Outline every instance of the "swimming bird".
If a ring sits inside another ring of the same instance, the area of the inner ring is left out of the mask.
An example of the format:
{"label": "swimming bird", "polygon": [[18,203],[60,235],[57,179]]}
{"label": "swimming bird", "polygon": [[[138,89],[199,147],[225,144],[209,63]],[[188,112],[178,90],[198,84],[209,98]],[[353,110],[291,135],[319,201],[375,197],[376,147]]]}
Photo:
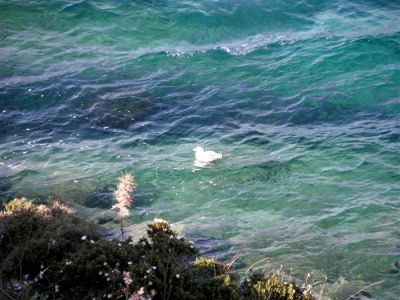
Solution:
{"label": "swimming bird", "polygon": [[203,147],[199,146],[198,146],[193,149],[193,150],[195,153],[195,162],[206,164],[223,158],[223,155],[214,151],[208,150],[209,151],[205,151]]}

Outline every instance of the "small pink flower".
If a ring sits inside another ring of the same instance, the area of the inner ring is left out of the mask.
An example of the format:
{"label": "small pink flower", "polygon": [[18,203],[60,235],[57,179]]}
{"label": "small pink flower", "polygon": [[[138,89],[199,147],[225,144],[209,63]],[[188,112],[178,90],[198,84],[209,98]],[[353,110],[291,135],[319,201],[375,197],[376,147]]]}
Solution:
{"label": "small pink flower", "polygon": [[125,272],[124,270],[123,275],[123,280],[125,284],[126,285],[130,285],[133,281],[130,275],[130,272]]}

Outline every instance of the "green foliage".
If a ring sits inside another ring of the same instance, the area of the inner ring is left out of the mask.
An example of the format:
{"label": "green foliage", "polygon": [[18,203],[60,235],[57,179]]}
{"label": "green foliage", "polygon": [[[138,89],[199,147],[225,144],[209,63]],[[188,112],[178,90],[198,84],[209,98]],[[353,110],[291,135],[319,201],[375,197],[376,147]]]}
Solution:
{"label": "green foliage", "polygon": [[188,270],[184,286],[181,291],[182,293],[178,295],[180,299],[233,299],[231,300],[239,299],[239,290],[237,284],[238,279],[236,275],[229,272],[227,265],[222,264],[211,258],[205,258],[201,257],[195,260],[193,267]]}
{"label": "green foliage", "polygon": [[229,267],[211,258],[198,257],[193,261],[198,251],[193,245],[177,235],[166,220],[156,219],[148,226],[147,235],[135,242],[130,238],[124,241],[108,240],[101,239],[97,228],[74,215],[72,210],[57,202],[53,202],[46,206],[36,205],[25,199],[15,199],[6,205],[4,210],[0,214],[0,231],[1,235],[0,254],[1,275],[3,279],[0,299],[4,296],[21,299],[143,299],[165,300],[180,299],[186,300],[209,299],[228,299],[232,300],[249,299],[309,300],[313,298],[307,289],[285,282],[275,275],[254,274],[240,285],[238,275],[230,271]]}
{"label": "green foliage", "polygon": [[[180,274],[185,273],[190,257],[196,253],[194,247],[183,239],[178,237],[167,222],[157,220],[153,223],[149,224],[148,237],[143,237],[136,244],[130,238],[122,242],[102,240],[94,243],[87,241],[81,241],[82,245],[76,253],[53,266],[54,272],[49,277],[50,281],[55,282],[60,286],[60,293],[67,299],[99,298],[110,295],[113,299],[121,297],[127,297],[136,291],[142,289],[144,296],[153,294],[153,299],[176,299],[177,289],[180,284]],[[49,289],[40,291],[44,293],[51,293]],[[125,281],[129,273],[128,285]]]}
{"label": "green foliage", "polygon": [[[124,247],[116,245],[116,242],[112,242],[100,240],[92,244],[89,240],[81,241],[82,245],[78,251],[67,256],[53,265],[47,274],[48,280],[58,284],[59,288],[59,293],[68,299],[82,299],[86,296],[97,297],[101,297],[100,292],[114,294],[116,285],[120,274],[115,272],[120,269],[117,267],[122,256],[127,254],[125,242]],[[41,292],[46,294],[51,293],[52,285],[44,285]]]}
{"label": "green foliage", "polygon": [[138,275],[145,279],[142,284],[149,295],[153,289],[158,293],[152,297],[155,299],[179,299],[180,290],[190,261],[197,251],[194,247],[183,238],[178,237],[177,233],[172,230],[168,222],[161,219],[155,219],[153,223],[148,225],[147,237],[140,240],[137,247],[141,246],[144,251],[143,255],[145,256],[144,265],[139,265],[141,269]]}
{"label": "green foliage", "polygon": [[219,263],[213,258],[197,257],[195,261],[194,265],[197,271],[202,273],[206,275],[218,276],[226,273],[227,271],[227,266],[223,264]]}
{"label": "green foliage", "polygon": [[254,273],[242,283],[241,288],[242,297],[245,299],[270,300],[313,300],[311,293],[305,285],[301,287],[297,286],[294,282],[288,282],[276,275],[272,273],[267,276],[266,274],[262,273]]}
{"label": "green foliage", "polygon": [[48,205],[35,205],[24,198],[20,199],[15,199],[6,204],[5,209],[0,214],[0,234],[1,238],[0,251],[0,266],[3,272],[3,276],[7,278],[15,277],[22,279],[23,275],[36,276],[43,269],[50,265],[51,263],[64,257],[66,253],[75,252],[79,246],[75,241],[79,241],[84,235],[92,239],[100,239],[100,234],[95,226],[74,215],[73,211],[55,200]]}

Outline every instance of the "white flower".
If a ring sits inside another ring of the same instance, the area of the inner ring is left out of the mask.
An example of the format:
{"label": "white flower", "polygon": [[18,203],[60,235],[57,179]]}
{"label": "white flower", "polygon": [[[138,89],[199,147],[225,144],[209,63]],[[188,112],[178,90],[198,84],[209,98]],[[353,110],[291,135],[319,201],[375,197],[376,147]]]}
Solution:
{"label": "white flower", "polygon": [[111,299],[109,298],[112,298],[112,294],[109,294],[108,293],[107,298]]}
{"label": "white flower", "polygon": [[18,291],[22,289],[20,288],[22,288],[20,284],[16,282],[15,284],[14,282],[14,290]]}
{"label": "white flower", "polygon": [[168,221],[165,220],[160,218],[155,218],[153,221],[153,223],[160,223],[168,225],[169,224]]}
{"label": "white flower", "polygon": [[83,241],[87,239],[87,237],[85,235],[81,237],[82,242]]}
{"label": "white flower", "polygon": [[105,273],[104,276],[108,277],[109,275],[109,273]]}
{"label": "white flower", "polygon": [[102,271],[98,271],[100,272],[97,274],[102,275]]}
{"label": "white flower", "polygon": [[180,278],[180,274],[176,274],[176,278],[179,279]]}
{"label": "white flower", "polygon": [[103,265],[106,266],[107,264],[107,262],[104,262]]}
{"label": "white flower", "polygon": [[110,279],[111,278],[107,277],[107,281],[110,281]]}
{"label": "white flower", "polygon": [[59,291],[59,285],[56,284],[54,287],[55,291],[55,293],[58,293]]}
{"label": "white flower", "polygon": [[157,269],[156,266],[152,266],[152,267],[155,271]]}
{"label": "white flower", "polygon": [[152,281],[149,281],[148,285],[151,286],[153,284]]}
{"label": "white flower", "polygon": [[41,265],[40,268],[43,269],[44,269],[44,265]]}
{"label": "white flower", "polygon": [[95,241],[91,239],[90,242],[90,243],[94,244],[95,242]]}
{"label": "white flower", "polygon": [[128,265],[132,265],[132,262],[130,261],[129,260]]}

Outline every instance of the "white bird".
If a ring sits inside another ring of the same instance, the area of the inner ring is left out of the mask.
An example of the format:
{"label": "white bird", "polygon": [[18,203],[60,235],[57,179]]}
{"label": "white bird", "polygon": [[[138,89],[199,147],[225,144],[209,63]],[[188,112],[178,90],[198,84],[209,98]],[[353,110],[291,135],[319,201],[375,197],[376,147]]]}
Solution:
{"label": "white bird", "polygon": [[193,149],[193,150],[195,153],[195,162],[206,164],[223,158],[223,155],[214,151],[205,151],[203,147],[199,146],[198,146]]}

